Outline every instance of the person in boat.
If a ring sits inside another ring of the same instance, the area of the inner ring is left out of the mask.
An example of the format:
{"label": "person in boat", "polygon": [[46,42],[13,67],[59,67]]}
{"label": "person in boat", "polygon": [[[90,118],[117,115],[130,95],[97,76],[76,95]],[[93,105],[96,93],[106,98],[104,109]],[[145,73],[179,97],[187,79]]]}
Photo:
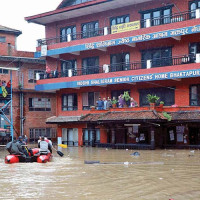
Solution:
{"label": "person in boat", "polygon": [[28,156],[29,158],[29,153],[30,153],[32,157],[33,155],[32,149],[31,149],[27,147],[23,137],[21,136],[18,137],[18,142],[21,144],[23,151],[27,158]]}
{"label": "person in boat", "polygon": [[51,149],[53,145],[52,146],[52,141],[46,137],[44,137],[44,140],[51,145]]}
{"label": "person in boat", "polygon": [[52,154],[52,148],[50,144],[49,142],[48,144],[47,140],[46,142],[44,136],[41,136],[41,140],[38,144],[38,146],[40,149],[40,154],[46,154],[51,152]]}
{"label": "person in boat", "polygon": [[6,148],[10,154],[19,155],[24,156],[24,152],[22,146],[19,142],[19,141],[16,140],[16,137],[13,137],[13,141],[9,142],[6,146]]}

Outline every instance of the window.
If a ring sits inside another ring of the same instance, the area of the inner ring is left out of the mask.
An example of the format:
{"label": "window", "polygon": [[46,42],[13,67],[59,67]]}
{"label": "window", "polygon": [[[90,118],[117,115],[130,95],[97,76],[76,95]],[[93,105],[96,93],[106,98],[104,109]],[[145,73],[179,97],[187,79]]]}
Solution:
{"label": "window", "polygon": [[0,36],[0,43],[5,43],[6,41],[6,37],[4,37]]}
{"label": "window", "polygon": [[120,71],[129,70],[130,68],[130,54],[128,53],[121,53],[119,54],[115,54],[111,55],[111,69],[112,73],[114,71]]}
{"label": "window", "polygon": [[172,10],[172,6],[168,6],[160,8],[144,11],[141,12],[141,27],[144,28],[148,27],[147,24],[147,20],[150,20],[150,25],[153,26],[158,26],[156,25],[171,23],[171,16]]}
{"label": "window", "polygon": [[200,85],[192,85],[190,88],[190,106],[200,106]]}
{"label": "window", "polygon": [[68,111],[77,110],[77,103],[78,105],[77,98],[77,94],[73,93],[75,94],[66,94],[62,96],[62,110],[64,111]]}
{"label": "window", "polygon": [[83,93],[82,96],[82,100],[83,110],[89,110],[90,108],[90,106],[95,106],[97,101],[98,101],[98,99],[100,95],[100,93],[98,92],[89,92],[87,93]]}
{"label": "window", "polygon": [[72,35],[71,36],[71,40],[75,40],[76,38],[76,26],[68,26],[70,27],[62,28],[60,30],[60,34],[61,38],[60,36],[60,42],[64,42],[68,41],[68,34]]}
{"label": "window", "polygon": [[200,43],[192,43],[189,45],[189,49],[190,61],[192,62],[196,62],[196,54],[199,54],[200,52]]}
{"label": "window", "polygon": [[75,60],[69,60],[67,61],[61,61],[61,76],[63,77],[67,77],[76,76],[77,74],[77,61]]}
{"label": "window", "polygon": [[28,73],[28,82],[31,83],[36,83],[36,74],[38,73],[45,74],[45,71],[43,70],[29,70]]}
{"label": "window", "polygon": [[39,136],[43,136],[51,139],[55,139],[57,137],[56,130],[55,128],[30,128],[29,131],[29,135],[30,141],[37,141],[39,138]]}
{"label": "window", "polygon": [[110,18],[110,26],[124,23],[128,23],[130,20],[130,19],[129,15],[126,15],[122,16],[114,17]]}
{"label": "window", "polygon": [[29,111],[51,111],[51,103],[50,98],[29,98]]}
{"label": "window", "polygon": [[91,74],[95,74],[99,73],[99,57],[89,57],[91,58],[86,58],[82,59],[82,74],[84,75]]}
{"label": "window", "polygon": [[155,67],[168,66],[172,65],[172,48],[170,47],[167,48],[157,49],[146,50],[142,51],[142,68],[144,69],[148,67],[147,65],[147,61],[150,60],[151,60],[151,67]]}
{"label": "window", "polygon": [[158,95],[156,96],[160,97],[159,101],[164,101],[164,102],[166,106],[170,106],[174,104],[175,102],[175,88],[173,87],[169,88],[165,88],[161,87],[163,88],[157,88],[143,89],[139,90],[140,106],[149,106],[149,103],[147,101],[147,95],[149,94]]}
{"label": "window", "polygon": [[200,0],[195,0],[197,1],[193,1],[189,3],[190,13],[190,18],[196,18],[196,9],[199,9],[200,7]]}
{"label": "window", "polygon": [[100,22],[96,21],[94,22],[93,22],[82,24],[82,38],[87,38],[94,37],[99,35],[99,23]]}
{"label": "window", "polygon": [[0,68],[0,74],[8,74],[9,70]]}
{"label": "window", "polygon": [[100,143],[100,130],[98,129],[83,129],[83,145],[88,146],[92,146],[98,143]]}

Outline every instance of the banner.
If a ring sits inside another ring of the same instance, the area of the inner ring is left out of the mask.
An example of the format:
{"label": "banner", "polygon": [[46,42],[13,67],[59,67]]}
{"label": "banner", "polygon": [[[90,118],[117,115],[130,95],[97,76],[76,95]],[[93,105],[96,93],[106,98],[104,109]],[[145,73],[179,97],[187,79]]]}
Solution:
{"label": "banner", "polygon": [[135,21],[133,22],[125,23],[111,26],[111,34],[120,33],[129,31],[136,30],[140,29],[140,21]]}

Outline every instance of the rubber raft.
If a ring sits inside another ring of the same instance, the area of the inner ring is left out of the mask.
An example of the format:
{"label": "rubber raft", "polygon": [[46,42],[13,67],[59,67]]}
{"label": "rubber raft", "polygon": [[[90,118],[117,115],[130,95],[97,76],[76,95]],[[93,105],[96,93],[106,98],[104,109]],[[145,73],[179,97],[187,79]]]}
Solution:
{"label": "rubber raft", "polygon": [[52,155],[51,153],[45,154],[40,154],[39,152],[39,148],[35,148],[31,150],[33,151],[33,155],[34,156],[26,157],[19,155],[13,155],[13,154],[5,156],[5,163],[8,164],[23,162],[33,162],[44,163],[48,162],[52,160]]}

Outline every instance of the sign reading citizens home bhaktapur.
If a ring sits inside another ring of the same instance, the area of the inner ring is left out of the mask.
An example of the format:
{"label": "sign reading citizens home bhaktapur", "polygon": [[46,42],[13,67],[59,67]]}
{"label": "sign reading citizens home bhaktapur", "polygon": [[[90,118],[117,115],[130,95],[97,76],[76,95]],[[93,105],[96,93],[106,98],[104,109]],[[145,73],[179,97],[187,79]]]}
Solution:
{"label": "sign reading citizens home bhaktapur", "polygon": [[124,83],[128,83],[141,82],[148,81],[165,80],[181,78],[183,78],[200,77],[200,69],[194,69],[192,70],[178,71],[162,73],[149,74],[145,74],[128,76],[124,76],[108,78],[95,79],[85,80],[66,82],[60,82],[44,84],[40,85],[36,85],[35,89],[39,91],[48,90],[52,90],[64,88],[74,88],[79,87],[94,86],[107,85]]}
{"label": "sign reading citizens home bhaktapur", "polygon": [[134,22],[125,23],[111,26],[111,34],[119,33],[124,32],[135,30],[141,29],[140,28],[140,21],[132,21]]}

